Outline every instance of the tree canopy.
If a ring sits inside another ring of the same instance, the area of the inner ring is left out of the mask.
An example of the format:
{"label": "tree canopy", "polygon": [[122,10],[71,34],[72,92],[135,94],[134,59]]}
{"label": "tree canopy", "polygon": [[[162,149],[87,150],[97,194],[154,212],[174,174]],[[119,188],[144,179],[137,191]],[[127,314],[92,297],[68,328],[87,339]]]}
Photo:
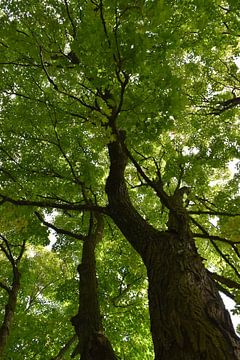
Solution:
{"label": "tree canopy", "polygon": [[[120,359],[203,359],[240,359],[240,346],[217,292],[221,291],[236,301],[235,313],[239,313],[240,295],[240,261],[239,129],[240,80],[239,59],[239,1],[149,0],[66,0],[20,1],[2,0],[0,12],[0,181],[0,324],[1,330],[0,351],[4,359],[70,359],[73,353],[82,359],[92,359],[84,351],[83,332],[89,343],[91,336],[81,322],[90,300],[96,297],[93,319],[95,332],[103,334]],[[221,343],[220,332],[228,334],[227,345]],[[83,294],[91,288],[90,284],[94,285],[84,301]],[[176,348],[171,345],[175,341],[180,350],[178,357]],[[211,331],[207,322],[217,324]],[[85,278],[86,271],[91,271],[91,277]],[[187,308],[192,315],[186,320]],[[213,298],[218,307],[212,308]],[[207,340],[210,333],[215,340]]]}

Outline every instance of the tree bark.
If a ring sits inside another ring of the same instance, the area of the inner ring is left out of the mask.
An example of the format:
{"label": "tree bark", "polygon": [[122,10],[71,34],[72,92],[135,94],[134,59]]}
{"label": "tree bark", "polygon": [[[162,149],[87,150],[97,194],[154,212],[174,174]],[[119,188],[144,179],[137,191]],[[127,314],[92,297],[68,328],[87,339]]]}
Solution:
{"label": "tree bark", "polygon": [[208,275],[201,261],[200,257],[187,242],[183,243],[177,234],[170,234],[166,234],[165,243],[156,241],[151,247],[152,256],[151,261],[147,264],[147,268],[149,284],[149,307],[150,311],[151,327],[156,359],[169,359],[196,360],[205,359],[209,360],[222,359],[240,359],[240,351],[239,340],[235,334],[229,314],[225,309],[221,298],[213,282]]}
{"label": "tree bark", "polygon": [[10,332],[10,330],[15,312],[17,303],[17,297],[20,287],[20,279],[21,275],[16,265],[13,268],[13,279],[11,288],[8,289],[8,300],[6,305],[5,306],[4,318],[2,324],[0,328],[0,358],[4,359],[3,355],[7,342]]}
{"label": "tree bark", "polygon": [[178,189],[172,197],[165,195],[164,202],[169,204],[168,231],[162,232],[155,229],[144,220],[132,205],[124,179],[124,172],[128,159],[121,141],[117,140],[108,145],[110,161],[110,170],[106,185],[106,191],[109,202],[108,210],[110,215],[125,237],[140,255],[147,269],[149,286],[148,293],[151,330],[155,354],[155,360],[232,360],[240,359],[240,342],[234,331],[229,314],[225,309],[224,305],[215,285],[209,276],[202,263],[201,258],[197,252],[189,225],[188,215],[182,203],[184,189]]}
{"label": "tree bark", "polygon": [[103,331],[100,309],[98,298],[98,289],[96,273],[95,250],[97,242],[101,240],[103,229],[103,220],[101,216],[98,216],[96,229],[93,232],[90,228],[89,234],[83,242],[82,261],[78,268],[80,278],[79,285],[79,309],[77,315],[70,320],[75,328],[75,331],[78,337],[78,344],[72,355],[73,358],[78,354],[80,354],[80,360],[116,360],[116,357],[109,341]]}

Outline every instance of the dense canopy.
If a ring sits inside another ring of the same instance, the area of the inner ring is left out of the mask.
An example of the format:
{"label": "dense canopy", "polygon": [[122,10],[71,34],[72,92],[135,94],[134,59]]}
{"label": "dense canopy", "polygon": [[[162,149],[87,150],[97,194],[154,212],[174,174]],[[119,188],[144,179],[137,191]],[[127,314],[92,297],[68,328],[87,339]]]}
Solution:
{"label": "dense canopy", "polygon": [[75,357],[82,360],[141,359],[171,360],[240,359],[240,344],[219,294],[224,293],[236,302],[235,312],[239,314],[240,294],[240,224],[239,166],[240,152],[239,111],[240,95],[239,44],[240,4],[238,0],[168,0],[60,0],[26,1],[1,0],[0,16],[0,270],[0,355],[5,359],[69,359]]}

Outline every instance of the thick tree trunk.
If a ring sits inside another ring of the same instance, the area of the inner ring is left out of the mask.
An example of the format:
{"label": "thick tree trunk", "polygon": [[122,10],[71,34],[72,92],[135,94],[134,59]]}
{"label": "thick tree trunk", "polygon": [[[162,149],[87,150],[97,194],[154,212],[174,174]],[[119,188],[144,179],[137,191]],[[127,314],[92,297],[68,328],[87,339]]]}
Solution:
{"label": "thick tree trunk", "polygon": [[177,234],[166,233],[165,241],[154,242],[149,250],[152,254],[150,262],[146,264],[147,268],[149,284],[149,305],[151,324],[151,328],[155,352],[155,360],[164,360],[196,360],[200,359],[209,360],[227,360],[240,359],[240,347],[239,340],[235,334],[229,314],[225,309],[221,298],[213,282],[209,277],[201,261],[200,257],[188,243],[183,243]]}
{"label": "thick tree trunk", "polygon": [[[149,287],[149,307],[152,335],[155,353],[155,360],[235,360],[240,359],[240,342],[234,331],[228,312],[224,309],[224,305],[215,285],[208,275],[196,250],[189,226],[189,220],[186,212],[182,205],[183,188],[178,190],[172,198],[164,194],[164,202],[171,207],[168,224],[168,231],[164,232],[157,231],[143,219],[133,206],[130,200],[124,178],[124,172],[127,162],[127,156],[120,141],[109,144],[110,170],[106,185],[106,191],[109,201],[109,214],[127,239],[141,256],[147,268]],[[163,191],[162,187],[159,192]]]}
{"label": "thick tree trunk", "polygon": [[103,332],[100,309],[98,298],[98,290],[96,274],[95,249],[97,242],[101,240],[103,228],[102,218],[99,218],[95,232],[89,231],[91,232],[86,238],[83,243],[82,260],[81,264],[78,266],[78,270],[80,278],[79,285],[79,309],[77,315],[72,318],[71,320],[78,338],[79,342],[72,356],[73,357],[80,353],[80,360],[116,360],[115,354],[109,341]]}
{"label": "thick tree trunk", "polygon": [[10,330],[15,312],[17,303],[17,297],[20,287],[20,273],[17,267],[14,267],[13,272],[13,279],[11,288],[9,288],[8,293],[8,299],[7,303],[5,307],[4,318],[2,324],[0,328],[0,358],[3,358],[3,355],[7,342],[10,332]]}

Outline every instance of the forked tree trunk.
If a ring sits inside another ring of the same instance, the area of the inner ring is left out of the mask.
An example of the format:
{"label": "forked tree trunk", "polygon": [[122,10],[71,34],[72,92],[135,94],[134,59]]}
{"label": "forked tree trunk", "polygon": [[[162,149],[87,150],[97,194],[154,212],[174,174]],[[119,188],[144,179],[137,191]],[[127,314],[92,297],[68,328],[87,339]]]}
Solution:
{"label": "forked tree trunk", "polygon": [[240,342],[234,331],[228,312],[224,309],[224,305],[215,285],[208,275],[196,250],[190,229],[187,216],[177,192],[173,198],[163,199],[172,204],[168,224],[168,231],[162,232],[155,229],[143,219],[133,206],[129,197],[124,178],[124,171],[127,164],[127,155],[120,141],[116,141],[108,145],[110,160],[110,170],[106,185],[106,191],[109,201],[108,212],[126,238],[140,255],[147,269],[149,288],[148,292],[149,298],[149,307],[152,336],[156,360],[235,360],[240,359]]}

